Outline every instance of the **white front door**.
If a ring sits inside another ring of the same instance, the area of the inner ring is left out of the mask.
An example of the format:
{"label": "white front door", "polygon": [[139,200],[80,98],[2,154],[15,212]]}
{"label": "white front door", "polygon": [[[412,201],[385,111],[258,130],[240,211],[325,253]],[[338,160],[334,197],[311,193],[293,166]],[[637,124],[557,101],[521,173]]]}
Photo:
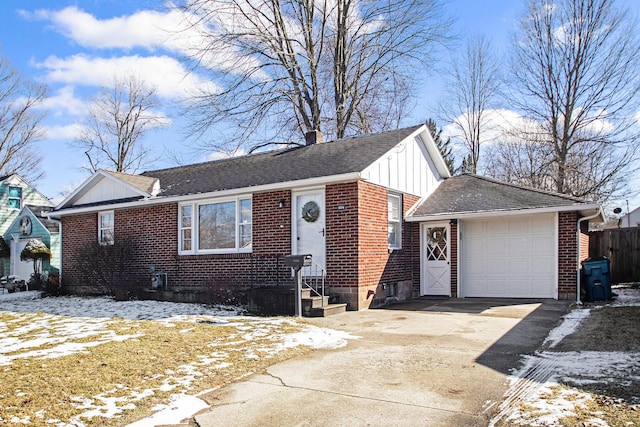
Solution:
{"label": "white front door", "polygon": [[310,191],[298,192],[294,194],[293,231],[293,245],[292,250],[295,255],[311,254],[313,262],[324,269],[325,267],[325,236],[326,232],[325,227],[325,202],[323,189]]}
{"label": "white front door", "polygon": [[421,265],[421,295],[451,296],[451,291],[450,240],[450,227],[449,223],[429,223],[421,225],[421,256],[422,260]]}
{"label": "white front door", "polygon": [[27,244],[29,240],[19,240],[11,239],[11,261],[10,274],[17,276],[22,280],[28,282],[33,272],[33,261],[22,261],[20,258],[20,254]]}

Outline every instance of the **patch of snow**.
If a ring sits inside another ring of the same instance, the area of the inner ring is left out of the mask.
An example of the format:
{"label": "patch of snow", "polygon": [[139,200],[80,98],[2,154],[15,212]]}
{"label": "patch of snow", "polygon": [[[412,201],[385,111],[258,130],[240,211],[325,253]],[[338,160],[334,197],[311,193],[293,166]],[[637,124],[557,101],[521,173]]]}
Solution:
{"label": "patch of snow", "polygon": [[152,427],[163,424],[178,424],[183,420],[192,416],[199,411],[209,407],[209,405],[201,399],[194,396],[186,395],[173,395],[170,404],[164,406],[160,410],[149,417],[130,424],[126,427]]}
{"label": "patch of snow", "polygon": [[[301,345],[316,349],[334,349],[346,345],[348,339],[358,338],[347,333],[308,325],[299,325],[295,319],[246,317],[240,308],[153,301],[119,301],[106,297],[83,297],[69,296],[41,298],[37,291],[0,294],[0,311],[8,314],[0,323],[0,366],[10,365],[16,358],[54,358],[85,351],[89,348],[105,343],[140,338],[131,325],[131,334],[121,333],[128,328],[120,327],[121,334],[109,329],[114,317],[129,320],[154,320],[167,327],[174,327],[177,322],[203,323],[234,328],[238,331],[219,343],[212,336],[212,342],[203,343],[203,349],[210,349],[210,353],[201,355],[195,360],[159,375],[164,380],[159,390],[168,391],[178,388],[188,391],[196,378],[203,375],[197,367],[204,366],[215,369],[225,369],[232,365],[224,360],[230,351],[246,351],[248,358],[270,357],[281,351]],[[154,393],[153,389],[112,397],[109,392],[94,396],[76,396],[75,405],[86,411],[70,420],[73,424],[51,419],[46,421],[61,426],[66,425],[85,426],[86,420],[96,417],[113,418],[126,409],[135,407],[135,402]],[[131,424],[131,426],[154,426],[158,424],[176,423],[207,407],[204,401],[194,396],[178,394],[171,402],[151,417]],[[283,334],[280,327],[286,324],[303,327],[298,333]],[[14,423],[29,422],[15,418]],[[44,418],[46,410],[37,415]]]}
{"label": "patch of snow", "polygon": [[578,327],[586,318],[590,316],[590,309],[586,308],[578,308],[573,310],[563,317],[562,323],[551,331],[544,341],[543,346],[548,346],[548,348],[553,348],[562,341],[565,337],[570,335],[576,331]]}
{"label": "patch of snow", "polygon": [[[556,328],[550,332],[543,345],[544,351],[538,351],[532,355],[524,355],[521,360],[521,367],[513,371],[509,378],[510,384],[502,402],[498,414],[489,422],[490,427],[501,421],[511,425],[544,426],[562,426],[560,419],[574,413],[575,409],[585,405],[593,399],[593,395],[585,390],[581,390],[579,386],[597,384],[616,384],[624,386],[640,381],[640,353],[630,352],[608,352],[586,351],[556,352],[550,350],[565,337],[576,331],[579,325],[589,317],[591,310],[603,306],[596,306],[589,309],[576,309],[564,317],[563,322]],[[640,289],[615,289],[618,296],[613,302],[606,304],[613,306],[640,306]],[[592,414],[591,418],[584,421],[585,425],[596,427],[607,426],[605,421]]]}

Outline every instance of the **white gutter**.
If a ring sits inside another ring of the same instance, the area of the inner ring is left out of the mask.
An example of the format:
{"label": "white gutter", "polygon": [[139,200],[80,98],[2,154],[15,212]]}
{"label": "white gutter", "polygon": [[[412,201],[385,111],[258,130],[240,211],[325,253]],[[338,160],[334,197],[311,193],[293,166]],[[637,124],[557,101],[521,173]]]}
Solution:
{"label": "white gutter", "polygon": [[509,209],[501,210],[492,210],[469,212],[461,212],[438,214],[434,215],[416,216],[407,217],[405,221],[409,222],[442,221],[452,219],[468,219],[506,216],[528,214],[535,214],[578,211],[581,212],[596,209],[600,212],[600,205],[592,204],[587,205],[569,205],[549,207],[537,208]]}
{"label": "white gutter", "polygon": [[598,210],[592,215],[584,217],[579,219],[577,225],[577,255],[576,274],[577,278],[576,299],[576,303],[579,305],[583,305],[580,297],[581,293],[581,281],[580,260],[581,256],[580,251],[581,223],[584,221],[588,221],[596,218],[600,215],[604,220],[604,214],[601,205]]}

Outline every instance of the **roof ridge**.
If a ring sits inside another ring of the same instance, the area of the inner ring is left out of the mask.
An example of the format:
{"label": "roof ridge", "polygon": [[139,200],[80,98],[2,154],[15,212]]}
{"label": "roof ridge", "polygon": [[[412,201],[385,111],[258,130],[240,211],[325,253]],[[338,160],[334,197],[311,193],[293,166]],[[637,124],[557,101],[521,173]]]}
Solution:
{"label": "roof ridge", "polygon": [[484,180],[490,182],[524,190],[557,197],[581,203],[588,203],[588,201],[574,196],[559,193],[547,190],[526,186],[515,184],[505,181],[500,180],[495,178],[485,176],[471,173],[465,173],[460,176],[469,176]]}
{"label": "roof ridge", "polygon": [[[191,167],[195,167],[201,165],[205,165],[215,163],[219,163],[252,157],[252,156],[269,155],[290,150],[310,147],[308,145],[292,142],[291,145],[286,147],[267,151],[248,153],[242,155],[212,160],[210,160],[165,168],[146,171],[142,172],[139,176],[153,177],[153,172],[162,172]],[[317,145],[322,145],[367,138],[387,134],[404,131],[411,129],[417,129],[423,125],[419,124],[420,125],[409,126],[392,130],[385,131],[374,133],[357,135],[350,137],[345,137],[323,142]],[[310,146],[316,145],[315,143]]]}
{"label": "roof ridge", "polygon": [[410,126],[389,130],[372,133],[366,134],[362,134],[351,136],[349,136],[334,140],[325,142],[326,143],[340,142],[341,141],[358,139],[376,136],[398,132],[405,131],[411,129],[416,129],[420,128],[423,124],[418,124],[416,125]]}

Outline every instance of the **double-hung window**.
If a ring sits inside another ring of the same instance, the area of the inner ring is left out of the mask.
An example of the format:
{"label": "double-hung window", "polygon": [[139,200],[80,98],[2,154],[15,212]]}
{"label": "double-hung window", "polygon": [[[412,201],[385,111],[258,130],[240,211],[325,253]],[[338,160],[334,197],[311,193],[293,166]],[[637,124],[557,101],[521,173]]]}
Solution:
{"label": "double-hung window", "polygon": [[14,186],[9,186],[8,191],[8,207],[11,209],[21,209],[22,203],[22,188]]}
{"label": "double-hung window", "polygon": [[231,199],[182,204],[180,208],[179,225],[180,253],[188,254],[207,253],[224,253],[250,251],[252,244],[252,198],[236,198]]}
{"label": "double-hung window", "polygon": [[401,249],[401,208],[402,204],[400,195],[390,194],[388,196],[388,244],[390,249]]}
{"label": "double-hung window", "polygon": [[114,245],[114,211],[109,211],[107,212],[100,212],[98,215],[98,242],[102,245]]}

